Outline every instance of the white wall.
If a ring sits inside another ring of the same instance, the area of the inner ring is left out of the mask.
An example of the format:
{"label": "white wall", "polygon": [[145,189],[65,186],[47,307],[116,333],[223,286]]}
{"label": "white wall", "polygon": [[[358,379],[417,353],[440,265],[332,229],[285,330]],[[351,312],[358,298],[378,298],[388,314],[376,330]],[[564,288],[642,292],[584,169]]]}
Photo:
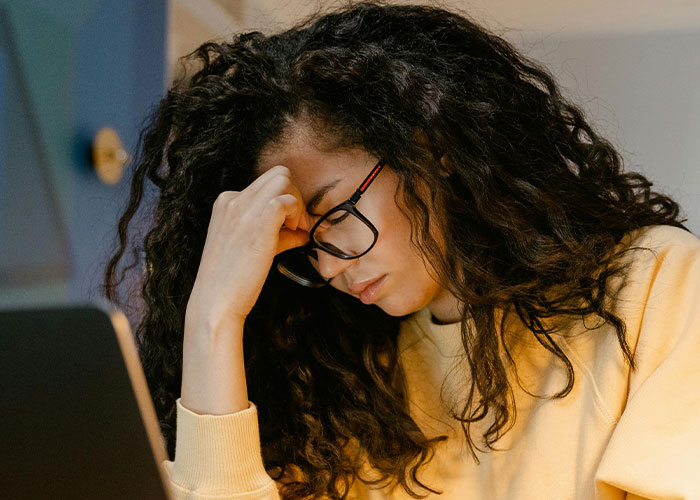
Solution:
{"label": "white wall", "polygon": [[625,170],[641,171],[654,183],[654,188],[672,196],[681,204],[691,230],[700,236],[700,29],[625,34],[620,36],[606,35],[586,36],[514,37],[510,40],[530,56],[543,62],[549,67],[572,100],[581,104],[598,131],[617,146],[623,157]]}
{"label": "white wall", "polygon": [[[437,2],[418,0],[418,3],[430,3],[459,9],[511,41],[528,55],[543,62],[550,68],[569,96],[583,107],[594,126],[619,149],[623,157],[625,170],[641,170],[654,184],[654,188],[668,193],[680,202],[691,230],[700,236],[700,2],[696,0],[615,0],[556,0],[444,0]],[[338,0],[170,0],[169,62],[208,38],[227,37],[230,31],[258,29],[267,32],[278,31],[322,6],[329,7],[339,4]],[[395,3],[413,3],[403,0]]]}

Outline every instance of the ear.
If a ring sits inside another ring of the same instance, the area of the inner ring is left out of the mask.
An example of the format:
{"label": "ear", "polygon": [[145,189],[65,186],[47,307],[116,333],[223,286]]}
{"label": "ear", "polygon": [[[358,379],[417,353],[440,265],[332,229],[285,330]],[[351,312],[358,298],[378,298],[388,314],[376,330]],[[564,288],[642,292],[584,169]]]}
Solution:
{"label": "ear", "polygon": [[440,159],[440,163],[442,168],[440,175],[444,177],[450,177],[454,172],[454,168],[450,162],[449,157],[448,159],[447,154],[443,154]]}
{"label": "ear", "polygon": [[425,131],[419,128],[414,128],[414,140],[423,147],[430,151],[435,159],[439,159],[440,164],[442,167],[438,173],[441,177],[449,177],[454,171],[453,167],[450,165],[449,160],[446,154],[442,154],[429,139]]}
{"label": "ear", "polygon": [[428,138],[426,134],[423,130],[419,128],[415,128],[414,131],[413,136],[414,134],[414,140],[422,146],[428,148],[429,148],[429,142]]}

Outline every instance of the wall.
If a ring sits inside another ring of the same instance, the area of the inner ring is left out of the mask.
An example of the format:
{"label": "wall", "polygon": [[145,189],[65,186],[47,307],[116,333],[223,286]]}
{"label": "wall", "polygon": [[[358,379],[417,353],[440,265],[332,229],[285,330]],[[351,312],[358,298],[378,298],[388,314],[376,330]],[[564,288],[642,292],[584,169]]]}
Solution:
{"label": "wall", "polygon": [[598,130],[619,149],[623,157],[625,170],[641,171],[654,183],[653,189],[668,193],[680,203],[688,219],[687,227],[700,236],[700,28],[688,30],[669,30],[618,35],[526,37],[513,37],[512,41],[529,55],[545,63],[552,71],[571,99],[582,106]]}
{"label": "wall", "polygon": [[[511,41],[525,53],[547,64],[568,95],[583,107],[594,126],[621,151],[626,170],[639,170],[654,182],[654,187],[671,195],[680,202],[688,220],[687,227],[700,235],[700,90],[700,2],[684,0],[620,0],[612,3],[605,0],[561,0],[554,3],[543,0],[445,0],[438,2],[423,0],[402,0],[391,3],[415,3],[434,4],[461,11]],[[227,29],[247,30],[258,29],[266,33],[278,31],[322,6],[326,8],[342,5],[342,1],[333,0],[323,1],[291,0],[279,3],[274,0],[204,0],[217,15],[199,16],[201,29],[209,21],[211,37],[222,37]],[[173,29],[171,39],[193,48],[204,33],[188,33]],[[195,0],[171,0],[183,10],[191,12]],[[227,16],[215,7],[226,9]]]}
{"label": "wall", "polygon": [[0,122],[0,307],[99,300],[99,285],[105,259],[115,245],[113,237],[117,216],[125,200],[129,179],[127,174],[116,186],[101,184],[90,167],[89,152],[92,139],[101,126],[112,126],[117,130],[127,150],[133,152],[143,120],[152,104],[156,103],[165,90],[166,0],[77,0],[58,2],[47,0],[0,0]]}

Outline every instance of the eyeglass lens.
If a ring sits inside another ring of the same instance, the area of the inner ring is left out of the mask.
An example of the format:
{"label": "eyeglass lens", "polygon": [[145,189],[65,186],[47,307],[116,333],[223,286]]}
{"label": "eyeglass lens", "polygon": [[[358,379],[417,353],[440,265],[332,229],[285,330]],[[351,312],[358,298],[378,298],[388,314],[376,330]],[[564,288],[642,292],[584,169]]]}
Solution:
{"label": "eyeglass lens", "polygon": [[[339,210],[330,214],[319,224],[314,233],[314,238],[319,245],[333,254],[353,257],[364,253],[374,244],[375,238],[374,232],[367,224],[350,212],[345,210]],[[286,270],[283,274],[304,285],[309,286],[313,283],[325,283],[325,279],[321,273],[318,260],[318,255],[323,250],[315,249],[304,251],[295,249],[281,256],[279,263]]]}
{"label": "eyeglass lens", "polygon": [[349,256],[354,256],[359,255],[371,247],[374,242],[374,234],[370,227],[360,219],[350,212],[345,210],[339,210],[331,214],[325,219],[321,223],[316,229],[314,236],[319,245],[332,252]]}

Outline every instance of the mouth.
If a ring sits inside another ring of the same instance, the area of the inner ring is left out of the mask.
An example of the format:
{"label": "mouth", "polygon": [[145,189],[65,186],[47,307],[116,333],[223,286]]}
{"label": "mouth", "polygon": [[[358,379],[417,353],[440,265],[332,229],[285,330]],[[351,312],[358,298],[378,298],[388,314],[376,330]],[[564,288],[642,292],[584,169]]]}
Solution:
{"label": "mouth", "polygon": [[370,304],[374,302],[377,298],[379,292],[386,280],[388,275],[385,274],[379,278],[368,283],[359,293],[358,298],[365,304]]}
{"label": "mouth", "polygon": [[354,283],[348,287],[348,292],[355,295],[358,295],[364,291],[367,287],[375,282],[384,276],[382,275],[378,277],[370,280],[358,281]]}

